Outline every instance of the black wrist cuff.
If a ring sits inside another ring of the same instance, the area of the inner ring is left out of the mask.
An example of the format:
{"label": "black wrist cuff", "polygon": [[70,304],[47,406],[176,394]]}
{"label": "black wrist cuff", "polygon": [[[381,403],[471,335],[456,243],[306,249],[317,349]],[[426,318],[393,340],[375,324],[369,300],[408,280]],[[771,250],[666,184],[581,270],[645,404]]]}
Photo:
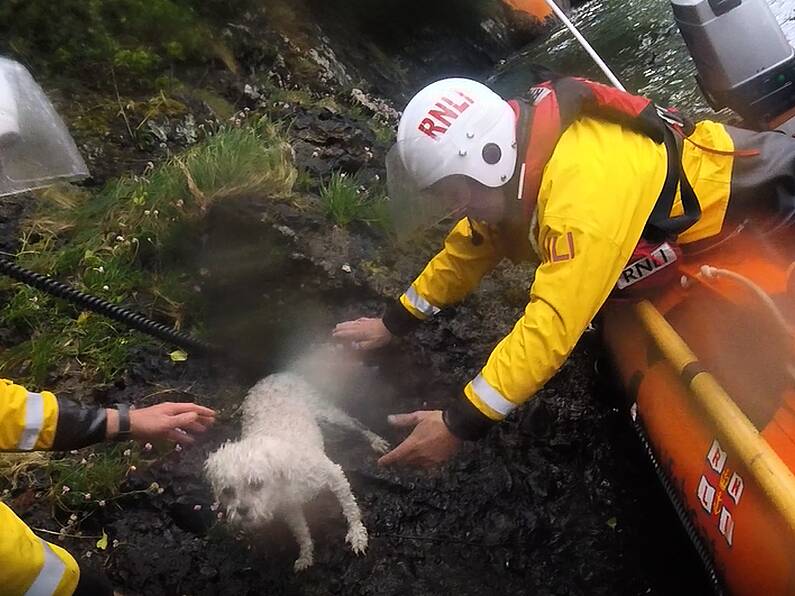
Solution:
{"label": "black wrist cuff", "polygon": [[422,320],[417,318],[413,315],[401,304],[399,300],[395,300],[387,306],[383,316],[382,321],[389,332],[393,335],[398,337],[403,336],[414,330],[422,323]]}
{"label": "black wrist cuff", "polygon": [[463,395],[444,411],[443,415],[443,419],[449,431],[459,439],[472,441],[480,439],[487,434],[489,430],[498,423],[492,420],[483,414],[474,406],[470,402],[465,395]]}
{"label": "black wrist cuff", "polygon": [[118,442],[122,442],[132,440],[132,436],[130,418],[130,405],[118,403],[116,408],[118,413],[118,430],[114,440]]}
{"label": "black wrist cuff", "polygon": [[52,450],[67,450],[78,449],[92,444],[101,442],[105,439],[107,423],[106,408],[98,406],[84,406],[68,400],[58,398],[58,418]]}

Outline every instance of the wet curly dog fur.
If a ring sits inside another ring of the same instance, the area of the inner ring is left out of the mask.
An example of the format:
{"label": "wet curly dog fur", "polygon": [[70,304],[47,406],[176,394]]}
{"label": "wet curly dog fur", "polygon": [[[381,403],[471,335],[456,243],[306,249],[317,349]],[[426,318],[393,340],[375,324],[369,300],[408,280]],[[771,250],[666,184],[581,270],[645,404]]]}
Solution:
{"label": "wet curly dog fur", "polygon": [[242,438],[238,441],[226,443],[208,457],[204,467],[218,501],[226,508],[228,521],[248,529],[255,529],[277,517],[284,518],[300,546],[300,554],[294,565],[296,572],[313,564],[313,542],[304,514],[303,505],[327,488],[338,498],[348,525],[346,540],[357,555],[364,553],[368,543],[368,534],[361,518],[361,513],[342,468],[327,458],[318,422],[330,423],[363,435],[376,453],[384,453],[388,448],[386,441],[334,406],[323,401],[311,385],[294,373],[277,373],[264,378],[250,389],[243,404]]}

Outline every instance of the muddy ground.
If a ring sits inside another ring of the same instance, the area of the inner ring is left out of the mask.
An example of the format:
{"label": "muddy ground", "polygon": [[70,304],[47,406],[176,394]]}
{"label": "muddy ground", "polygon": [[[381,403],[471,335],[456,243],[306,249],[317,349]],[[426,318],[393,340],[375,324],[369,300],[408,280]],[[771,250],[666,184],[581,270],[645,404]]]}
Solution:
{"label": "muddy ground", "polygon": [[[298,551],[285,528],[278,523],[259,535],[241,536],[217,521],[201,467],[208,452],[240,431],[235,416],[221,423],[200,446],[166,455],[149,468],[130,474],[125,490],[145,489],[154,481],[166,490],[161,495],[139,494],[121,500],[84,521],[81,530],[92,537],[104,530],[117,545],[99,552],[93,539],[67,539],[62,543],[86,565],[103,567],[124,594],[422,595],[429,594],[629,594],[708,593],[700,567],[632,433],[618,395],[597,378],[593,365],[600,352],[597,333],[588,333],[562,371],[537,398],[478,444],[468,445],[448,467],[431,474],[378,469],[370,449],[356,438],[333,432],[327,435],[327,451],[345,470],[360,503],[371,538],[367,556],[355,557],[344,544],[345,525],[332,498],[326,494],[310,506],[310,523],[317,547],[315,567],[296,575],[291,568]],[[314,254],[283,229],[292,213],[244,200],[214,216],[218,230],[229,230],[229,221],[255,222],[238,229],[238,246],[223,232],[216,233],[231,254],[238,254],[238,267],[211,268],[201,289],[217,301],[208,318],[232,333],[218,341],[236,338],[248,353],[262,354],[262,373],[192,359],[181,365],[166,363],[159,353],[140,353],[124,382],[107,389],[102,400],[141,402],[141,396],[174,389],[145,399],[191,399],[227,407],[230,392],[238,398],[256,376],[279,368],[307,342],[324,340],[335,322],[358,315],[379,313],[385,298],[343,270],[331,275],[328,253]],[[485,281],[483,294],[422,329],[417,335],[368,357],[358,382],[340,399],[345,408],[394,444],[403,437],[384,424],[387,413],[443,407],[478,369],[490,348],[518,312],[517,306],[495,298],[518,273],[505,268]],[[59,527],[39,502],[22,515],[35,527],[58,531]],[[252,260],[239,257],[253,245],[256,252],[273,258]],[[267,211],[274,222],[259,223]]]}
{"label": "muddy ground", "polygon": [[[377,469],[374,455],[358,439],[332,432],[327,435],[327,452],[344,468],[362,508],[371,543],[366,556],[356,558],[344,544],[345,524],[328,494],[310,506],[311,527],[316,543],[316,563],[308,572],[292,573],[297,547],[279,523],[257,536],[239,536],[217,520],[201,467],[208,452],[240,431],[233,407],[256,377],[279,369],[307,344],[325,341],[335,322],[356,316],[381,314],[385,301],[410,282],[434,247],[432,243],[410,254],[387,245],[366,226],[341,231],[311,209],[319,181],[334,170],[360,173],[366,183],[381,175],[385,146],[361,120],[329,109],[286,103],[272,115],[288,123],[297,165],[313,179],[307,194],[298,204],[265,204],[247,196],[211,214],[207,240],[193,267],[208,310],[202,315],[211,339],[263,362],[256,370],[200,360],[172,364],[157,348],[138,353],[124,378],[100,389],[84,388],[80,398],[101,403],[124,401],[143,405],[166,399],[194,400],[223,409],[224,419],[203,443],[189,450],[160,453],[155,463],[130,473],[123,491],[143,490],[157,481],[163,494],[138,493],[121,499],[89,516],[79,528],[86,538],[67,537],[62,542],[85,566],[105,569],[120,593],[135,595],[228,594],[311,595],[639,594],[708,593],[701,568],[630,428],[620,396],[594,373],[594,363],[601,355],[597,333],[587,333],[565,367],[538,396],[478,444],[468,445],[450,465],[432,474]],[[532,275],[526,270],[504,266],[485,280],[481,290],[453,313],[444,313],[413,336],[367,358],[360,382],[338,399],[354,415],[395,444],[404,436],[386,427],[389,413],[444,407],[479,370],[492,347],[508,331],[522,309]],[[186,114],[155,120],[166,140],[150,135],[132,142],[118,116],[111,132],[99,138],[89,129],[94,100],[71,97],[70,125],[85,124],[75,135],[95,174],[94,185],[121,173],[138,173],[186,145],[176,134]],[[332,45],[351,72],[368,74],[376,90],[402,97],[408,87],[380,62],[368,64],[369,46],[346,45],[346,21],[326,28]],[[33,527],[58,533],[68,516],[24,490],[12,495],[11,506]],[[201,80],[237,109],[259,107],[244,91],[244,81],[213,70]],[[0,249],[13,252],[19,219],[28,211],[27,202],[15,201],[0,208]],[[279,80],[289,74],[286,68],[257,63],[243,56],[246,69]],[[420,61],[409,70],[412,85],[439,72],[440,64]],[[253,21],[235,29],[238,38],[251,37],[251,56],[264,31]],[[181,95],[195,123],[208,119],[207,107]],[[483,68],[492,66],[497,57],[491,49],[470,60]],[[95,539],[104,530],[110,538],[107,550],[97,549]],[[460,51],[437,51],[460,62]],[[282,52],[292,42],[277,35]],[[439,41],[429,30],[420,39]],[[338,91],[333,82],[324,81],[323,88]]]}

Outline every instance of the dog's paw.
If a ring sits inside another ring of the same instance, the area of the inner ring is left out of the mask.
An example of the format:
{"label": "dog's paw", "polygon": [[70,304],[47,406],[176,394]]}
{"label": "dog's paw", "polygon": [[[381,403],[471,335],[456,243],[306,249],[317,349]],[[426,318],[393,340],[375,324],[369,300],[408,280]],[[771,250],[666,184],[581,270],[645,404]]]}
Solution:
{"label": "dog's paw", "polygon": [[374,433],[370,432],[367,436],[371,447],[376,453],[380,454],[384,454],[390,450],[390,444],[384,439],[378,435]]}
{"label": "dog's paw", "polygon": [[361,555],[365,553],[368,543],[368,534],[364,525],[360,522],[350,527],[350,528],[346,536],[346,542],[351,545],[352,550],[358,555]]}
{"label": "dog's paw", "polygon": [[294,566],[294,571],[297,572],[303,571],[313,565],[314,562],[312,553],[307,553],[309,554],[302,555],[295,561]]}

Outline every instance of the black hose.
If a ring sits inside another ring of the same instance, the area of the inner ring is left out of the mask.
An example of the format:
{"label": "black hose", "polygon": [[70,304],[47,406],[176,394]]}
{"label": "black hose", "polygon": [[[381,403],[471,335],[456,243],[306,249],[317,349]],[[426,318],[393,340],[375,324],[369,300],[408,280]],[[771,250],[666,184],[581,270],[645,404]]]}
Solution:
{"label": "black hose", "polygon": [[18,281],[56,297],[61,298],[81,307],[114,320],[131,328],[199,355],[210,355],[220,351],[217,347],[187,334],[151,320],[141,314],[113,304],[106,300],[88,294],[47,276],[29,270],[4,257],[0,257],[0,272]]}

